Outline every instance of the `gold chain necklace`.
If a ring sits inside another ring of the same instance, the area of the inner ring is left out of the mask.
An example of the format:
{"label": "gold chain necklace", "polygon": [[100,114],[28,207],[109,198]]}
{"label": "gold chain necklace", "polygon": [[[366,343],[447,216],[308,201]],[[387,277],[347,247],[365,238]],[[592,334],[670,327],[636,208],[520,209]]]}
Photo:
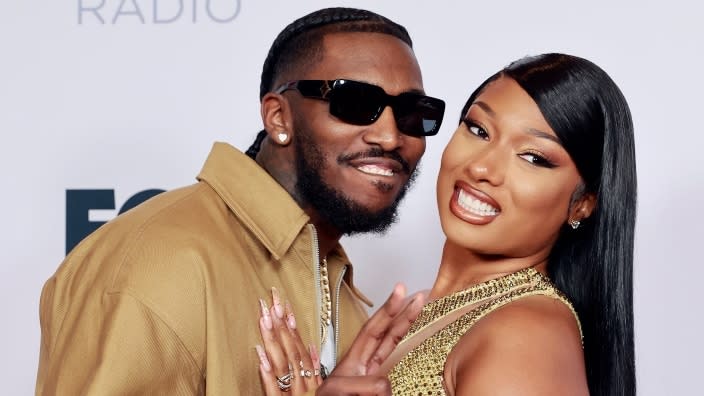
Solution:
{"label": "gold chain necklace", "polygon": [[327,264],[327,259],[323,258],[320,268],[320,279],[322,292],[321,323],[322,332],[321,339],[321,346],[326,343],[328,329],[331,323],[331,310],[332,306]]}

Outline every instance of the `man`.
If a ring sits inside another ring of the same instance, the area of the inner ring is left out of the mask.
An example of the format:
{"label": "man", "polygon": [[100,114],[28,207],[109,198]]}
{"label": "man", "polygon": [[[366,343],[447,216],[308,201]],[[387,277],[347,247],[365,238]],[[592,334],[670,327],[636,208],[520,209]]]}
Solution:
{"label": "man", "polygon": [[194,185],[161,194],[103,226],[75,248],[42,291],[40,312],[42,339],[36,394],[78,394],[261,395],[255,344],[260,343],[258,326],[261,300],[275,287],[274,313],[283,315],[282,305],[287,300],[297,314],[297,326],[305,342],[321,346],[323,364],[330,370],[359,330],[367,315],[359,301],[368,302],[353,285],[351,265],[338,242],[341,235],[365,232],[381,232],[393,222],[399,202],[408,187],[425,148],[424,136],[438,132],[445,103],[423,95],[421,74],[406,29],[380,16],[364,10],[337,8],[317,11],[292,23],[275,39],[263,68],[260,97],[264,129],[246,155],[226,144],[216,143]]}

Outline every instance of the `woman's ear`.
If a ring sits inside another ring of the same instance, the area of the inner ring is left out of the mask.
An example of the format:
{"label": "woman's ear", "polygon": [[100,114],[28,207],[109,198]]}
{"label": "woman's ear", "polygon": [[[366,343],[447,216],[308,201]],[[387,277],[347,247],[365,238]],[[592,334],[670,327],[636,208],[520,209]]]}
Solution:
{"label": "woman's ear", "polygon": [[581,197],[574,201],[570,209],[567,221],[574,229],[578,228],[580,223],[591,215],[596,205],[597,201],[596,195],[593,193],[583,193]]}
{"label": "woman's ear", "polygon": [[291,113],[289,104],[287,100],[283,95],[270,92],[262,97],[260,110],[264,127],[269,137],[274,144],[281,146],[286,146],[291,142],[293,130],[292,125]]}

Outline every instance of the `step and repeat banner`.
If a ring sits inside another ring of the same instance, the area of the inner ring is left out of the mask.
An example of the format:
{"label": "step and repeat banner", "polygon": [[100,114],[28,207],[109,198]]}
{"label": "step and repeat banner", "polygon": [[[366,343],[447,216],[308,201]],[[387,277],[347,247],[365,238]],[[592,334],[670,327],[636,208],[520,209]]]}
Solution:
{"label": "step and repeat banner", "polygon": [[0,164],[3,171],[0,276],[0,370],[4,395],[33,395],[40,337],[38,311],[40,290],[71,247],[100,225],[159,192],[193,183],[214,141],[225,141],[245,150],[261,127],[258,92],[261,65],[276,34],[292,20],[316,9],[337,4],[374,10],[406,26],[412,36],[428,94],[447,100],[446,122],[438,136],[429,139],[420,177],[401,207],[400,220],[386,235],[348,238],[343,241],[356,266],[355,273],[360,288],[379,304],[397,280],[404,280],[411,290],[430,288],[444,241],[437,217],[434,189],[440,155],[455,126],[465,99],[480,82],[515,58],[545,52],[564,52],[586,57],[603,67],[621,87],[631,106],[636,128],[639,186],[635,278],[636,347],[640,395],[683,395],[697,393],[704,352],[698,290],[704,274],[699,248],[704,220],[700,203],[704,190],[704,137],[701,124],[704,60],[702,10],[698,2],[612,1],[571,2],[561,1],[391,1],[155,0],[4,1],[0,7],[0,124],[3,146]]}

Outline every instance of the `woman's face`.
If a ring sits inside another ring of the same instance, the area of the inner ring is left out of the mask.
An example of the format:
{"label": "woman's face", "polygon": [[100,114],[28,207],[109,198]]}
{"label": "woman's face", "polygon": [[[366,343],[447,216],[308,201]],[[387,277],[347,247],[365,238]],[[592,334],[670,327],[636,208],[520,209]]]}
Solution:
{"label": "woman's face", "polygon": [[488,85],[470,106],[464,120],[454,134],[443,153],[437,185],[438,204],[442,227],[449,241],[479,254],[513,257],[534,257],[545,259],[553,245],[561,228],[568,220],[585,218],[592,210],[593,200],[586,198],[578,200],[571,208],[570,202],[573,193],[582,181],[572,160],[530,96],[511,78],[501,77]]}

